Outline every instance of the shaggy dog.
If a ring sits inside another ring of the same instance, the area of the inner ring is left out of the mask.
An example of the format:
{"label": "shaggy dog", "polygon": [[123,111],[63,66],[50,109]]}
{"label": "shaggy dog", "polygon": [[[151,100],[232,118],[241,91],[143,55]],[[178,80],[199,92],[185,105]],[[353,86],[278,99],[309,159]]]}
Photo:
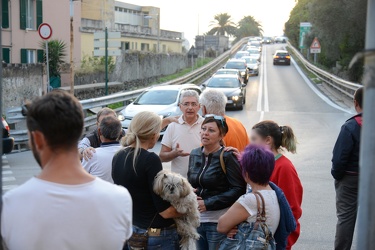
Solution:
{"label": "shaggy dog", "polygon": [[198,210],[198,205],[197,198],[193,191],[193,189],[187,179],[180,175],[166,170],[162,170],[155,177],[153,189],[156,194],[161,196],[165,200],[171,203],[171,205],[180,213],[185,215],[174,219],[177,227],[177,231],[181,237],[180,245],[182,250],[196,250],[196,242],[199,238],[199,234],[197,232],[197,228],[200,224],[200,214]]}

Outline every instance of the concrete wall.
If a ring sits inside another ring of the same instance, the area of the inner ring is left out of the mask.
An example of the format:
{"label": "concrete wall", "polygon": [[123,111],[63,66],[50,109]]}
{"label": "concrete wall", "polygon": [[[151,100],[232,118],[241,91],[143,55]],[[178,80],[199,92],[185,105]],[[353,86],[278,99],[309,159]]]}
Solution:
{"label": "concrete wall", "polygon": [[8,108],[18,107],[24,104],[25,100],[31,100],[36,97],[42,95],[44,87],[43,84],[43,64],[3,64],[3,78],[2,82],[3,88],[3,111],[4,115]]}

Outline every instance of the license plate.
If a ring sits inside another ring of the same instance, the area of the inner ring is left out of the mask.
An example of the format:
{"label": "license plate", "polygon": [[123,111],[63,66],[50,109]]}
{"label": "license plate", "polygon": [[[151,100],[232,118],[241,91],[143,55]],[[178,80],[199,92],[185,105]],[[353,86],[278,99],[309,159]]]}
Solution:
{"label": "license plate", "polygon": [[228,104],[232,104],[233,102],[233,100],[228,100],[227,102]]}
{"label": "license plate", "polygon": [[285,62],[285,60],[280,60],[280,62]]}

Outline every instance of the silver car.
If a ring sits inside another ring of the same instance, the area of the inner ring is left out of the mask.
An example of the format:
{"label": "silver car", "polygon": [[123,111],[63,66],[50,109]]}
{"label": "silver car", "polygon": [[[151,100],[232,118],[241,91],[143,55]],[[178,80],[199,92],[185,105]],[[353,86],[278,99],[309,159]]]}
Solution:
{"label": "silver car", "polygon": [[[120,113],[122,120],[122,127],[127,130],[132,120],[135,115],[142,111],[152,111],[158,114],[162,118],[173,116],[178,116],[182,114],[179,105],[179,99],[182,91],[187,90],[194,90],[201,94],[201,89],[197,86],[193,84],[184,84],[182,85],[176,85],[160,86],[152,87],[146,90],[130,104],[124,109]],[[164,135],[165,129],[161,131],[161,135]]]}
{"label": "silver car", "polygon": [[241,59],[247,60],[246,61],[246,62],[248,69],[250,75],[254,75],[258,76],[259,74],[259,61],[254,57],[250,56],[246,56]]}

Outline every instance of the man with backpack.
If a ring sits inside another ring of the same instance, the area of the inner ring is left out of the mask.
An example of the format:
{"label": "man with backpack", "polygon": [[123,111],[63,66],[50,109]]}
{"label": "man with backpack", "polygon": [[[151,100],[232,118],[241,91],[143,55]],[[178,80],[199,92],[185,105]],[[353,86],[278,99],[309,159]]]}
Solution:
{"label": "man with backpack", "polygon": [[338,220],[336,225],[335,248],[337,250],[350,250],[352,243],[357,214],[357,207],[359,172],[360,137],[362,124],[362,110],[363,86],[354,93],[354,106],[357,114],[346,121],[342,127],[334,148],[333,150],[332,165],[331,173],[335,180],[336,200],[336,211]]}

